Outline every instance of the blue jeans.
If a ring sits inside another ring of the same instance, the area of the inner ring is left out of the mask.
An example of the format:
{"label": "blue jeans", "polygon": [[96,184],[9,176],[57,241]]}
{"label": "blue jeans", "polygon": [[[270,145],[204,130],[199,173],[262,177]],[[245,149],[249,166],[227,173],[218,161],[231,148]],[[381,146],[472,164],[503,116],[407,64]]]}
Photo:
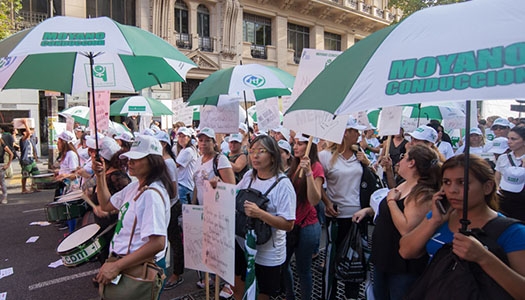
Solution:
{"label": "blue jeans", "polygon": [[312,281],[312,272],[311,268],[312,264],[312,255],[317,246],[318,248],[321,231],[321,227],[318,222],[301,228],[299,238],[299,243],[292,249],[287,248],[287,258],[284,265],[283,272],[284,281],[286,292],[286,299],[291,300],[295,299],[294,290],[293,274],[290,265],[290,261],[293,254],[295,253],[296,265],[297,273],[299,277],[301,296],[302,300],[312,299],[312,290],[313,286]]}
{"label": "blue jeans", "polygon": [[181,202],[181,204],[189,204],[191,203],[191,199],[193,195],[193,190],[191,190],[188,188],[182,185],[178,184],[178,193],[179,199]]}
{"label": "blue jeans", "polygon": [[373,288],[375,299],[380,300],[402,300],[405,293],[407,293],[412,284],[416,281],[419,276],[420,275],[408,273],[401,274],[399,273],[389,273],[380,271],[376,268],[374,271],[374,283]]}

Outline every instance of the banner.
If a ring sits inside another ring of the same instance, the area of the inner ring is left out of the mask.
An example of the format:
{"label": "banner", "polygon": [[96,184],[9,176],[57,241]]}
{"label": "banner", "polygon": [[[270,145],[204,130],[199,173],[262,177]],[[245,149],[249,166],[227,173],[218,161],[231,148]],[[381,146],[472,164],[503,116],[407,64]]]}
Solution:
{"label": "banner", "polygon": [[[97,128],[98,132],[106,132],[109,127],[109,121],[110,99],[110,91],[95,91],[95,105],[90,106],[90,117],[89,126],[91,133],[95,133],[94,119],[96,118],[97,124]],[[96,112],[92,111],[95,106]],[[91,103],[93,104],[93,98],[91,98]]]}

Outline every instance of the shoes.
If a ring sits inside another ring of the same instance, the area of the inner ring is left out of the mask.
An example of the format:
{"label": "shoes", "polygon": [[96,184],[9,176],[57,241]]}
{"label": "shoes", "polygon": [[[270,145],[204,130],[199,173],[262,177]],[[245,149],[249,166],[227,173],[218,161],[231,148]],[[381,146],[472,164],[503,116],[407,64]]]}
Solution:
{"label": "shoes", "polygon": [[[204,279],[199,280],[196,284],[197,284],[197,285],[200,289],[204,289],[205,287],[205,283]],[[209,282],[209,286],[212,287],[214,286],[214,280],[213,282],[210,278]]]}
{"label": "shoes", "polygon": [[219,294],[220,299],[229,299],[233,297],[234,293],[229,284],[225,284]]}
{"label": "shoes", "polygon": [[176,281],[174,282],[167,282],[164,287],[164,290],[170,290],[175,288],[180,285],[184,282],[184,279],[182,277],[178,277],[180,278]]}
{"label": "shoes", "polygon": [[1,202],[1,204],[8,204],[8,202],[7,198],[4,198]]}
{"label": "shoes", "polygon": [[61,225],[63,226],[59,226],[57,229],[60,231],[67,230],[69,228],[68,225]]}

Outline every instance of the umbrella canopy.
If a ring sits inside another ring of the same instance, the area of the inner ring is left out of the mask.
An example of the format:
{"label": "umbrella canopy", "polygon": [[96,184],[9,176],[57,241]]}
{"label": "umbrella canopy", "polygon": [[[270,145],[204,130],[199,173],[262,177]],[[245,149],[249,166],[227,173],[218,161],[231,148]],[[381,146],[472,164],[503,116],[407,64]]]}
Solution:
{"label": "umbrella canopy", "polygon": [[0,89],[11,89],[24,88],[50,90],[71,94],[92,91],[92,74],[94,87],[105,90],[135,91],[166,82],[183,81],[188,71],[196,66],[193,62],[164,40],[149,32],[133,26],[122,25],[106,17],[87,19],[58,16],[44,21],[35,27],[20,32],[0,41],[0,73]]}
{"label": "umbrella canopy", "polygon": [[445,106],[433,105],[429,106],[415,105],[411,105],[407,107],[410,112],[409,117],[412,118],[416,118],[430,120],[434,119],[442,121],[442,120],[458,118],[465,118],[465,113],[461,109],[453,107]]}
{"label": "umbrella canopy", "polygon": [[66,109],[58,113],[59,115],[72,117],[75,121],[83,125],[87,125],[89,122],[89,118],[90,108],[86,106],[75,106]]}
{"label": "umbrella canopy", "polygon": [[320,73],[298,98],[288,111],[301,110],[321,110],[338,115],[348,114],[373,108],[421,102],[451,101],[471,99],[479,100],[492,99],[515,99],[523,96],[523,72],[525,44],[522,31],[512,29],[525,28],[525,3],[521,0],[477,0],[460,3],[438,6],[418,11],[400,23],[376,32],[353,46],[340,55]]}
{"label": "umbrella canopy", "polygon": [[169,108],[159,101],[155,99],[142,96],[133,96],[129,97],[125,97],[118,100],[111,104],[110,109],[110,116],[123,116],[140,115],[151,116],[172,115],[173,113]]}
{"label": "umbrella canopy", "polygon": [[227,102],[244,100],[247,101],[255,101],[268,98],[286,95],[290,95],[294,82],[294,76],[278,68],[256,64],[247,64],[217,71],[213,73],[201,83],[188,99],[189,105],[212,105],[217,106],[223,101]]}

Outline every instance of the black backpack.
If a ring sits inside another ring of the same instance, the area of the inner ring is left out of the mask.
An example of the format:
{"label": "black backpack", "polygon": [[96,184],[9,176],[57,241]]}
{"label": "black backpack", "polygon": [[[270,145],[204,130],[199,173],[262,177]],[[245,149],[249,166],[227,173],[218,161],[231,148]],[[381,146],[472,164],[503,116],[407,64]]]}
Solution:
{"label": "black backpack", "polygon": [[281,176],[274,182],[264,194],[258,190],[251,188],[253,177],[250,181],[248,188],[239,190],[236,197],[236,210],[235,229],[236,235],[245,238],[248,229],[254,229],[256,234],[256,244],[259,245],[265,244],[272,236],[272,227],[259,219],[246,216],[244,209],[244,203],[246,200],[254,203],[260,208],[266,211],[269,201],[267,197],[268,193],[284,178],[288,178],[285,176]]}
{"label": "black backpack", "polygon": [[[488,300],[496,299],[500,300],[513,299],[508,293],[489,276],[486,274],[478,264],[463,260],[456,256],[452,251],[452,245],[448,243],[441,247],[436,253],[424,272],[411,288],[404,298],[405,300],[436,299],[475,299],[479,300],[484,299]],[[471,234],[484,244],[490,251],[506,264],[508,265],[508,260],[506,255],[502,248],[497,243],[498,237],[510,226],[521,221],[515,219],[500,216],[490,221],[481,229],[473,229]]]}

